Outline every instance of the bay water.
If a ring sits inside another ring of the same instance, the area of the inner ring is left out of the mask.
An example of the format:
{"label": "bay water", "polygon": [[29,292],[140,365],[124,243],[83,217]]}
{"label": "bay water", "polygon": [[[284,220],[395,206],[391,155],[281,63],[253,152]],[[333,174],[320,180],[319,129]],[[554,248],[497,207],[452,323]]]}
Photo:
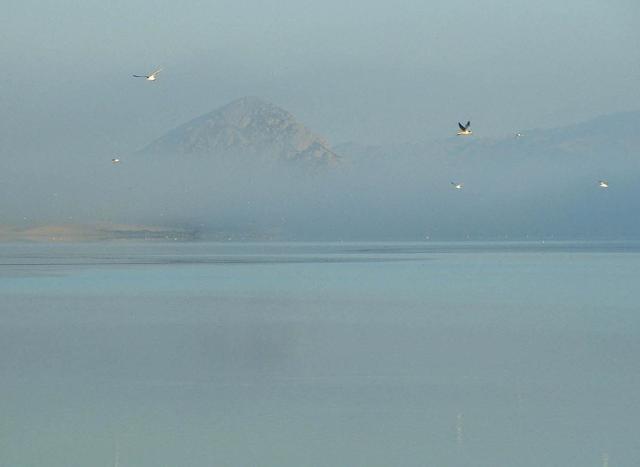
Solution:
{"label": "bay water", "polygon": [[116,242],[67,244],[0,243],[0,466],[27,467],[113,466],[311,466],[565,467],[640,466],[640,244],[629,242],[433,243],[197,243]]}

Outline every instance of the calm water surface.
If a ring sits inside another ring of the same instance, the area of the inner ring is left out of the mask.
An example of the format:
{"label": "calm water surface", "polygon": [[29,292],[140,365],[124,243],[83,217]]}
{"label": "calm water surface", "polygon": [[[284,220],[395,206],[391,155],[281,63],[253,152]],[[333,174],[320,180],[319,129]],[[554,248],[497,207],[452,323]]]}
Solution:
{"label": "calm water surface", "polygon": [[355,243],[325,244],[107,243],[103,244],[0,244],[0,466],[113,466],[117,454],[119,466],[332,466],[487,466],[640,466],[640,245],[631,243]]}

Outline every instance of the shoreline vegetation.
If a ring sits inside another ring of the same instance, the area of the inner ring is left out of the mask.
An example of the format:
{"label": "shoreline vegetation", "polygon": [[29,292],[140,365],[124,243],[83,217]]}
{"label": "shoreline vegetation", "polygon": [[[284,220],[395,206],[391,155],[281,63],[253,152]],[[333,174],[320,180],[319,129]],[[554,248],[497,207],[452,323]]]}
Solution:
{"label": "shoreline vegetation", "polygon": [[127,240],[136,241],[179,241],[184,242],[204,240],[209,241],[276,241],[288,238],[279,229],[268,229],[264,231],[246,230],[206,230],[177,226],[162,226],[135,224],[120,224],[100,223],[98,224],[51,224],[22,227],[11,225],[0,225],[0,243],[19,242],[63,243],[84,242],[121,241]]}
{"label": "shoreline vegetation", "polygon": [[81,224],[71,224],[67,225],[50,225],[32,226],[23,228],[5,225],[0,225],[0,242],[17,241],[46,242],[73,242],[117,240],[195,240],[197,236],[196,232],[185,229],[140,225],[112,224],[99,224],[95,225]]}

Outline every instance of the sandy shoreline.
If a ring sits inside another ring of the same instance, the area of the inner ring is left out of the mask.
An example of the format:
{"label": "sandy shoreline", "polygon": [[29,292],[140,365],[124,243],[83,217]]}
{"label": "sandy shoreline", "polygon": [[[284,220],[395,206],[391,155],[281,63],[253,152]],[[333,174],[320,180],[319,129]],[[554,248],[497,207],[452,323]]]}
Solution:
{"label": "sandy shoreline", "polygon": [[53,225],[33,226],[24,228],[4,225],[0,227],[0,241],[67,242],[97,241],[129,239],[154,240],[195,240],[195,233],[186,229],[142,225],[108,224],[87,225],[81,224],[79,225]]}

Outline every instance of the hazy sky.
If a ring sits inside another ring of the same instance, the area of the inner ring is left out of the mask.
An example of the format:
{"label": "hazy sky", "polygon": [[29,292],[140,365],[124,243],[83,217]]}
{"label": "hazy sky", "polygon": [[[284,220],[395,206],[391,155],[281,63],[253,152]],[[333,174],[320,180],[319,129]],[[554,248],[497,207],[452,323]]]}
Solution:
{"label": "hazy sky", "polygon": [[[180,2],[65,0],[55,2],[3,0],[0,27],[0,224],[51,222],[149,222],[175,221],[219,227],[224,224],[275,226],[296,220],[315,234],[322,225],[329,239],[349,234],[349,222],[354,224],[352,235],[373,235],[393,226],[387,235],[499,235],[595,235],[599,225],[624,236],[631,235],[628,219],[635,219],[637,193],[633,179],[636,141],[616,150],[618,126],[611,127],[601,149],[575,153],[560,167],[544,147],[534,156],[519,152],[497,156],[488,149],[474,157],[436,161],[422,142],[435,138],[455,138],[456,121],[471,119],[474,131],[473,144],[533,128],[555,127],[622,110],[640,110],[640,13],[631,0],[523,1],[519,0],[374,2],[368,1],[200,1]],[[129,155],[173,127],[245,95],[257,95],[290,110],[302,122],[334,144],[350,141],[365,144],[417,143],[421,149],[412,163],[392,153],[387,166],[356,170],[333,182],[322,180],[314,188],[290,175],[237,171],[234,178],[213,159],[206,168],[191,161],[154,167]],[[591,192],[597,179],[610,177],[614,188],[608,199]],[[465,181],[465,198],[451,198],[449,179]],[[130,76],[149,72],[163,66],[159,80],[153,84]],[[547,212],[548,181],[553,179],[553,213]],[[591,222],[596,203],[602,203],[601,223]],[[116,170],[109,161],[117,154],[126,161]],[[460,219],[470,219],[463,232],[458,226]],[[582,212],[580,223],[566,212]]]}
{"label": "hazy sky", "polygon": [[[393,2],[343,1],[132,1],[62,0],[55,2],[4,0],[0,24],[0,150],[9,154],[58,150],[81,151],[133,151],[175,125],[245,95],[257,95],[271,100],[293,112],[299,119],[334,143],[349,141],[382,143],[417,140],[451,134],[457,120],[472,119],[477,134],[501,136],[517,128],[545,127],[582,120],[599,114],[640,108],[640,57],[640,13],[632,0],[572,0],[410,1]],[[165,71],[154,85],[130,78],[132,73],[146,73],[161,65]]]}

